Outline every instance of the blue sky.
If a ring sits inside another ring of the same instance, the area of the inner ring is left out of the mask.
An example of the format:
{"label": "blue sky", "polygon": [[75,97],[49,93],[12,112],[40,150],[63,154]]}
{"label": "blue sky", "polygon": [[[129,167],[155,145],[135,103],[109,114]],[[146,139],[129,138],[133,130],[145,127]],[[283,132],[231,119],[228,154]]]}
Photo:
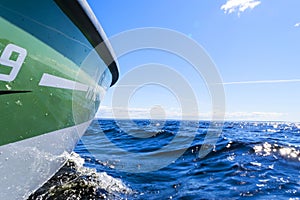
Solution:
{"label": "blue sky", "polygon": [[[135,1],[131,0],[127,1],[89,0],[90,5],[106,33],[110,37],[121,32],[132,29],[146,27],[158,27],[170,29],[183,33],[200,44],[207,52],[215,64],[223,80],[226,98],[226,120],[271,120],[300,121],[300,23],[299,0],[221,0],[197,0],[183,1],[169,0]],[[155,62],[170,66],[187,78],[190,84],[195,91],[200,109],[199,114],[201,119],[209,118],[211,110],[210,96],[201,77],[197,76],[189,65],[172,55],[158,51],[145,50],[145,51],[132,53],[119,59],[121,80],[129,71],[142,64]],[[164,109],[168,118],[175,118],[180,112],[180,102],[167,89],[150,85],[138,90],[129,101],[130,117],[149,117],[151,109],[159,107]],[[111,117],[110,111],[114,88],[107,93],[97,117]]]}

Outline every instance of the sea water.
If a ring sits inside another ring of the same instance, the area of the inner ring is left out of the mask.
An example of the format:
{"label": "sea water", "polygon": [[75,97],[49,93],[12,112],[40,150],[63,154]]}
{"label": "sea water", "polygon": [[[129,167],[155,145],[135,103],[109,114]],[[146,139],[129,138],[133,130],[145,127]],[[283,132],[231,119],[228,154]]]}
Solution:
{"label": "sea water", "polygon": [[[162,121],[138,120],[94,120],[74,150],[65,166],[49,181],[33,195],[29,199],[244,199],[300,199],[300,123],[274,122],[225,122],[221,133],[211,153],[199,159],[199,152],[211,123],[207,121],[178,121],[174,120]],[[144,160],[137,156],[131,155],[150,154],[164,148],[171,152],[162,151],[159,156],[148,156]],[[148,164],[148,168],[143,168],[144,163]],[[122,155],[116,149],[122,149]],[[191,142],[187,147],[187,141]],[[178,152],[182,153],[174,157]],[[179,133],[181,137],[176,137]]]}

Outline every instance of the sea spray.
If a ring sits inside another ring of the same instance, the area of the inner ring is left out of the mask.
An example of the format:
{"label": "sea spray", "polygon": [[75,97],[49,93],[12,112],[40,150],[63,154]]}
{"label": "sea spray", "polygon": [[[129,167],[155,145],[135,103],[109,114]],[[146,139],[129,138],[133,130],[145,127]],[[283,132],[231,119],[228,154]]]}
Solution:
{"label": "sea spray", "polygon": [[85,160],[73,151],[71,154],[65,154],[68,160],[64,166],[42,187],[29,197],[29,200],[33,200],[52,199],[66,199],[70,200],[77,199],[122,199],[126,195],[131,194],[133,191],[124,184],[121,180],[108,175],[106,172],[97,172],[96,169],[84,167]]}

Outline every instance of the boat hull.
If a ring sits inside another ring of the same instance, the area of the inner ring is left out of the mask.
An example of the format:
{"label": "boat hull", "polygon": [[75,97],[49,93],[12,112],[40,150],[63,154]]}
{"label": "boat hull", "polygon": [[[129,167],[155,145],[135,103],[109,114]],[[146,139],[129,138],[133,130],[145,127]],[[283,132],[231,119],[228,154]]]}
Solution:
{"label": "boat hull", "polygon": [[89,121],[75,126],[43,134],[39,136],[9,144],[0,147],[1,156],[0,157],[0,171],[1,169],[0,186],[1,190],[0,195],[0,199],[27,199],[33,191],[37,190],[40,187],[51,177],[56,173],[59,168],[63,165],[68,157],[69,153],[82,135],[91,122]]}
{"label": "boat hull", "polygon": [[[0,199],[25,199],[43,184],[66,162],[67,156],[72,150],[92,120],[106,91],[116,80],[118,75],[115,61],[107,43],[101,51],[95,49],[97,41],[105,41],[105,37],[94,20],[90,20],[92,14],[88,6],[82,1],[73,1],[72,6],[65,6],[63,1],[29,1],[3,0],[0,4],[1,11],[0,24],[0,114]],[[77,16],[71,9],[82,11],[81,15]]]}

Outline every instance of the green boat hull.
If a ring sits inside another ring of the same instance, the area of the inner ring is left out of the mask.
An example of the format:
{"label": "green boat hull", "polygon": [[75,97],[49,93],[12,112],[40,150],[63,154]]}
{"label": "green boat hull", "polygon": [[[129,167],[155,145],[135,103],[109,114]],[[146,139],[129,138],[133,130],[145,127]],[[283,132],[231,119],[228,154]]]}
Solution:
{"label": "green boat hull", "polygon": [[[75,90],[49,86],[42,86],[39,84],[42,79],[43,75],[48,74],[53,76],[80,83],[85,84],[90,87],[93,87],[93,80],[88,77],[83,71],[80,76],[80,68],[75,64],[57,52],[30,35],[4,20],[0,18],[0,27],[5,27],[5,32],[0,31],[0,38],[5,38],[0,40],[0,50],[3,51],[7,45],[12,44],[26,49],[28,53],[15,80],[8,82],[2,80],[0,83],[0,90],[2,91],[1,100],[1,115],[0,126],[2,127],[0,145],[6,144],[33,137],[56,130],[61,129],[91,120],[94,116],[97,107],[100,101],[94,101],[86,98],[86,91],[79,91]],[[10,42],[6,39],[10,37],[11,33],[21,36],[22,41],[11,40]],[[11,67],[1,65],[1,68],[6,69]],[[73,105],[77,112],[73,114]]]}
{"label": "green boat hull", "polygon": [[64,1],[1,1],[0,6],[2,10],[0,21],[0,112],[0,167],[1,171],[0,180],[0,199],[16,199],[25,198],[51,177],[67,159],[66,155],[70,152],[93,118],[107,89],[116,81],[117,69],[112,54],[107,59],[107,53],[112,51],[105,45],[106,60],[99,51],[94,50],[96,43],[105,39],[104,35],[98,31],[99,36],[97,40],[90,39],[89,34],[96,34],[89,30],[85,31],[77,20],[77,16],[72,13],[72,9],[80,9],[86,15],[84,24],[90,22],[90,27],[96,27],[94,20],[89,22],[91,13],[87,4],[80,1],[74,1],[69,9],[70,5],[64,5]]}

